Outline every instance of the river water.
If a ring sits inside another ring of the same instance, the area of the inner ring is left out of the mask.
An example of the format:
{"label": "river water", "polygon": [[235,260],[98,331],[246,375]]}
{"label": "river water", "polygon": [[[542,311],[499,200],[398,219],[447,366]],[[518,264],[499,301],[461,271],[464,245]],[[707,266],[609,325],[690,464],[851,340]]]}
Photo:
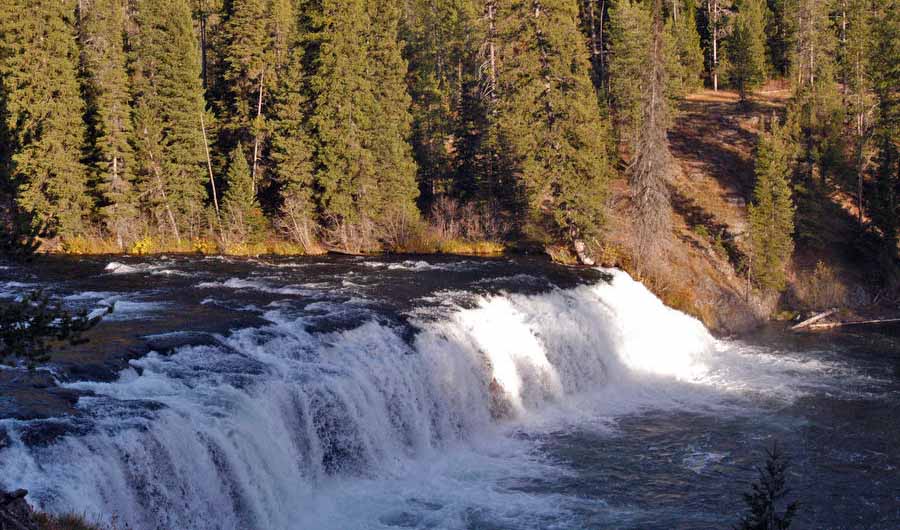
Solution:
{"label": "river water", "polygon": [[801,505],[795,528],[900,528],[900,347],[897,330],[801,337],[767,330],[741,340],[717,340],[696,320],[670,309],[621,271],[573,270],[530,259],[368,258],[254,259],[166,257],[151,258],[44,259],[31,265],[0,268],[0,297],[12,297],[38,287],[65,298],[67,306],[95,311],[115,302],[115,312],[96,329],[91,343],[62,356],[50,373],[64,390],[80,396],[73,408],[32,417],[20,412],[1,419],[0,487],[29,489],[32,502],[51,512],[74,512],[137,529],[444,529],[727,528],[736,523],[762,450],[776,441],[792,460],[787,479]]}

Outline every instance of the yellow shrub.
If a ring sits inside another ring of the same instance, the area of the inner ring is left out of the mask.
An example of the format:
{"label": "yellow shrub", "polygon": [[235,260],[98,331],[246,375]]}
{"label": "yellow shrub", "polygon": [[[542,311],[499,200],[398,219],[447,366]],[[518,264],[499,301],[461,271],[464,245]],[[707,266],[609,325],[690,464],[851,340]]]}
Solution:
{"label": "yellow shrub", "polygon": [[218,252],[218,247],[216,243],[208,239],[196,239],[192,241],[192,252],[198,253],[206,255],[217,254]]}
{"label": "yellow shrub", "polygon": [[129,250],[129,254],[144,255],[153,253],[157,247],[156,243],[152,237],[148,236],[144,236],[144,237],[136,241]]}

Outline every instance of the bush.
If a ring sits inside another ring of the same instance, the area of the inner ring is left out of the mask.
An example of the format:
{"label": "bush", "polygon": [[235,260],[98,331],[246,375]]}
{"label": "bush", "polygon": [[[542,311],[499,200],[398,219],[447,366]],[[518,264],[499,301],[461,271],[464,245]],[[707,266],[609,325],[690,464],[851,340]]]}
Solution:
{"label": "bush", "polygon": [[797,284],[797,293],[802,302],[811,309],[820,311],[843,306],[847,303],[847,290],[834,270],[820,260],[813,271],[800,274]]}
{"label": "bush", "polygon": [[790,494],[790,490],[786,485],[786,471],[790,464],[789,460],[778,448],[776,443],[772,449],[766,449],[766,466],[758,469],[758,480],[751,483],[749,492],[744,494],[744,499],[750,513],[744,515],[736,529],[741,530],[784,530],[788,529],[799,505],[797,501],[788,503],[786,499]]}

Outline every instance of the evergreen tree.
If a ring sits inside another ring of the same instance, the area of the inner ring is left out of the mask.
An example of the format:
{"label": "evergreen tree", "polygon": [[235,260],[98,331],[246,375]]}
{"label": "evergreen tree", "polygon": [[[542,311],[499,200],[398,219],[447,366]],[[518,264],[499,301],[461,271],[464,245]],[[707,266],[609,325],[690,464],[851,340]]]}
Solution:
{"label": "evergreen tree", "polygon": [[792,24],[791,68],[798,87],[813,86],[820,78],[833,78],[834,72],[833,58],[835,51],[835,35],[830,18],[830,0],[795,0],[795,4],[783,13],[797,21]]}
{"label": "evergreen tree", "polygon": [[790,526],[799,505],[796,501],[789,503],[785,500],[791,493],[787,485],[786,473],[790,462],[775,444],[771,450],[766,449],[766,464],[764,468],[757,468],[758,474],[758,480],[751,483],[750,493],[744,493],[744,499],[749,510],[749,514],[744,515],[736,529],[741,530],[787,530]]}
{"label": "evergreen tree", "polygon": [[639,101],[640,121],[638,138],[634,145],[633,158],[629,174],[634,210],[636,232],[635,253],[638,269],[643,268],[649,262],[658,257],[671,235],[671,208],[668,186],[673,165],[667,135],[672,119],[672,110],[668,91],[671,77],[670,72],[672,61],[666,41],[667,35],[663,27],[661,1],[655,0],[651,12],[651,35],[645,69],[642,73],[642,91]]}
{"label": "evergreen tree", "polygon": [[610,166],[607,156],[608,136],[591,79],[589,58],[578,28],[578,6],[575,0],[538,0],[506,4],[498,13],[498,39],[501,44],[497,124],[501,137],[508,142],[517,177],[525,193],[527,227],[533,236],[554,238],[574,242],[597,233],[601,223],[603,203]]}
{"label": "evergreen tree", "polygon": [[679,76],[677,80],[682,92],[692,92],[702,87],[702,78],[704,71],[703,60],[703,52],[697,27],[696,13],[697,7],[695,0],[672,0],[669,10],[669,19],[667,25],[667,30],[672,47],[676,55],[679,67],[678,72]]}
{"label": "evergreen tree", "polygon": [[872,54],[873,87],[878,101],[878,121],[876,131],[876,144],[878,148],[877,167],[875,174],[875,193],[871,210],[873,221],[884,237],[886,255],[895,256],[897,251],[897,238],[900,231],[900,61],[896,61],[900,54],[900,4],[895,0],[889,0],[879,9],[874,48]]}
{"label": "evergreen tree", "polygon": [[368,132],[374,125],[371,121],[371,112],[375,105],[373,91],[367,68],[367,34],[370,25],[363,0],[322,0],[315,46],[319,49],[311,85],[315,98],[311,124],[316,136],[316,182],[320,191],[320,209],[324,219],[331,224],[356,223],[375,210],[374,205],[376,180],[374,155],[369,148]]}
{"label": "evergreen tree", "polygon": [[791,10],[794,0],[767,0],[768,9],[771,15],[766,19],[766,36],[767,64],[772,68],[771,75],[787,79],[790,69],[790,54],[791,40],[795,21],[795,17]]}
{"label": "evergreen tree", "polygon": [[94,0],[81,8],[81,24],[82,62],[86,73],[85,92],[88,108],[92,156],[97,175],[102,208],[101,212],[107,228],[115,238],[120,249],[134,236],[135,221],[138,215],[134,190],[133,153],[130,143],[132,131],[129,83],[124,45],[126,4],[123,0]]}
{"label": "evergreen tree", "polygon": [[370,137],[369,141],[375,158],[376,189],[372,191],[377,197],[375,220],[382,220],[388,216],[401,216],[407,219],[418,218],[418,212],[415,206],[419,192],[416,182],[417,166],[413,156],[410,141],[412,127],[411,100],[406,84],[407,64],[403,57],[399,38],[400,4],[397,0],[371,0],[369,4],[369,17],[371,21],[371,33],[368,38],[369,45],[368,60],[375,105],[372,110]]}
{"label": "evergreen tree", "polygon": [[741,0],[736,3],[737,12],[734,18],[731,36],[728,41],[727,51],[729,68],[728,75],[730,81],[738,90],[741,101],[746,101],[749,92],[758,87],[765,79],[766,70],[765,27],[766,11],[767,7],[763,0]]}
{"label": "evergreen tree", "polygon": [[81,160],[85,146],[86,130],[83,122],[84,106],[77,77],[78,53],[76,38],[75,1],[34,2],[23,0],[1,0],[0,5],[0,97],[0,114],[3,118],[2,157],[0,167],[14,192],[19,207],[32,216],[36,226],[48,226],[65,239],[84,233],[90,200],[87,195],[87,171]]}
{"label": "evergreen tree", "polygon": [[320,191],[320,209],[327,223],[337,226],[383,221],[387,214],[412,214],[417,193],[415,178],[416,167],[408,140],[410,130],[409,97],[405,84],[406,65],[401,55],[398,37],[399,7],[393,0],[339,2],[326,0],[322,4],[316,71],[311,83],[315,98],[311,124],[319,140],[316,151],[317,172],[316,179]]}
{"label": "evergreen tree", "polygon": [[185,0],[136,0],[137,31],[133,38],[132,80],[135,102],[135,143],[138,187],[143,200],[142,206],[161,230],[181,243],[184,235],[197,236],[199,228],[198,223],[205,205],[206,159],[200,120],[204,107],[200,59],[192,29],[191,12]]}
{"label": "evergreen tree", "polygon": [[[413,130],[412,141],[419,172],[420,189],[425,203],[436,195],[460,190],[454,180],[460,165],[465,163],[461,158],[460,143],[468,131],[463,123],[466,115],[476,109],[463,107],[478,101],[470,97],[473,90],[477,91],[479,74],[478,46],[481,40],[482,26],[476,0],[414,0],[404,17],[402,33],[406,42],[406,55],[409,61],[409,88],[412,98]],[[461,187],[467,188],[471,186],[467,183]]]}
{"label": "evergreen tree", "polygon": [[790,179],[793,150],[788,128],[773,121],[770,132],[761,133],[757,149],[755,166],[756,182],[754,190],[754,199],[749,209],[751,257],[750,274],[761,287],[767,290],[780,291],[785,287],[785,269],[793,254],[794,208],[791,196]]}
{"label": "evergreen tree", "polygon": [[642,117],[641,102],[644,89],[646,62],[650,54],[652,34],[648,29],[652,27],[651,12],[647,5],[639,0],[615,0],[610,9],[610,92],[619,140],[625,142],[633,151],[638,140]]}
{"label": "evergreen tree", "polygon": [[273,25],[267,0],[232,0],[231,5],[231,14],[225,25],[226,43],[223,60],[225,69],[224,78],[228,90],[229,104],[228,129],[231,137],[225,140],[226,145],[242,142],[252,147],[252,180],[255,191],[260,175],[259,166],[266,129],[265,116],[263,112],[269,87],[273,86],[275,77]]}
{"label": "evergreen tree", "polygon": [[265,227],[265,219],[259,205],[253,185],[251,170],[240,142],[230,155],[229,160],[229,168],[227,176],[227,187],[223,200],[223,211],[227,232],[224,237],[228,243],[254,243],[260,238]]}
{"label": "evergreen tree", "polygon": [[271,154],[275,178],[280,188],[280,225],[292,239],[308,248],[313,244],[310,239],[311,223],[315,219],[314,178],[312,159],[312,142],[307,131],[304,113],[308,103],[304,93],[303,50],[295,47],[290,51],[290,60],[278,77],[279,81],[274,97],[274,109],[272,121],[273,136]]}

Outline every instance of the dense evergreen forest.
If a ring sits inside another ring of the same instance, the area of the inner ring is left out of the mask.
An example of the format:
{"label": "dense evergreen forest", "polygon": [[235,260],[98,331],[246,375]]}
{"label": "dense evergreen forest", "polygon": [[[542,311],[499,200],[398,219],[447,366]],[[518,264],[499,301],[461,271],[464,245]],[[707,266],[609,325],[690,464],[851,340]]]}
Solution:
{"label": "dense evergreen forest", "polygon": [[[670,131],[681,99],[700,88],[736,91],[748,105],[766,83],[776,79],[793,90],[785,111],[765,117],[756,157],[756,184],[751,202],[747,267],[759,287],[779,291],[795,244],[819,236],[813,220],[834,185],[852,190],[859,219],[859,248],[880,263],[895,260],[900,212],[900,9],[894,0],[0,0],[0,192],[6,232],[16,234],[44,230],[50,245],[69,252],[183,250],[246,252],[282,250],[287,252],[488,249],[515,241],[537,246],[562,245],[586,262],[602,254],[610,216],[628,216],[636,227],[629,253],[635,266],[652,261],[671,233]],[[611,208],[608,190],[617,179],[628,183],[629,207]]]}

